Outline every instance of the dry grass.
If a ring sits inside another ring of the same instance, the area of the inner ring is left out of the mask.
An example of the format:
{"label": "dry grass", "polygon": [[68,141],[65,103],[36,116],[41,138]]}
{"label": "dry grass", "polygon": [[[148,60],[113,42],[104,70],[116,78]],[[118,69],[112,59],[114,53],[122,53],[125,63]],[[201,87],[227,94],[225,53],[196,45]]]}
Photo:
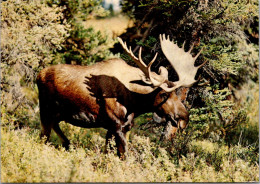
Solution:
{"label": "dry grass", "polygon": [[132,27],[133,25],[133,21],[129,20],[129,18],[120,14],[116,16],[103,19],[93,19],[85,21],[84,25],[86,28],[91,26],[95,28],[95,30],[101,31],[101,33],[103,33],[107,35],[112,38],[116,38],[119,35],[125,32],[128,27]]}
{"label": "dry grass", "polygon": [[[240,146],[228,148],[209,141],[194,141],[189,145],[190,151],[186,157],[182,157],[177,166],[170,158],[164,148],[160,148],[147,137],[134,136],[131,144],[129,145],[130,149],[127,159],[123,161],[116,156],[113,151],[108,154],[103,154],[104,139],[98,133],[93,133],[90,137],[90,142],[94,143],[89,150],[88,145],[78,147],[72,146],[70,151],[66,151],[62,148],[54,148],[54,146],[44,144],[38,137],[38,130],[23,129],[19,130],[14,130],[2,127],[1,130],[2,139],[1,152],[1,176],[2,182],[232,182],[259,181],[259,177],[258,173],[259,167],[257,163],[251,164],[237,156],[239,150],[243,150]],[[209,158],[215,158],[215,162],[220,162],[220,169],[217,171],[215,165],[210,162]],[[74,131],[79,134],[78,129],[69,125],[68,130],[70,134]],[[238,154],[245,154],[246,152],[240,152]]]}

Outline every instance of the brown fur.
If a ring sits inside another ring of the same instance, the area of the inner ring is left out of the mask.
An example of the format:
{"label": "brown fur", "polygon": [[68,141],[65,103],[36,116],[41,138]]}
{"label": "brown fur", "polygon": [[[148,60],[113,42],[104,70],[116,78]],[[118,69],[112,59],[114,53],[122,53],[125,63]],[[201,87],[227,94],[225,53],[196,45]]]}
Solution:
{"label": "brown fur", "polygon": [[150,86],[142,82],[141,77],[141,70],[126,64],[122,59],[113,59],[105,61],[89,66],[65,65],[59,65],[51,66],[42,70],[37,77],[37,83],[39,90],[40,112],[42,129],[41,136],[46,136],[48,141],[50,136],[51,128],[55,131],[61,139],[65,148],[69,147],[69,141],[59,128],[59,121],[65,121],[77,126],[89,128],[98,127],[102,127],[108,130],[106,143],[114,134],[119,155],[127,151],[127,145],[125,136],[127,131],[129,131],[133,125],[133,121],[134,117],[147,112],[156,112],[159,116],[163,117],[172,122],[176,122],[183,120],[185,127],[188,121],[188,113],[184,106],[178,97],[175,92],[167,93],[159,88],[155,90]]}

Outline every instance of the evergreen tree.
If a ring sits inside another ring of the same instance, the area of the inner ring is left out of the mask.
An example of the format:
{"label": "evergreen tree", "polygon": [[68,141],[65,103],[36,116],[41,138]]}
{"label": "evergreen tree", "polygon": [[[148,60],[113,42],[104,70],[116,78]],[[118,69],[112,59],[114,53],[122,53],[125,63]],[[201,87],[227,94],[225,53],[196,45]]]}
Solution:
{"label": "evergreen tree", "polygon": [[[129,0],[124,0],[121,2],[123,9],[121,10],[135,21],[135,25],[127,30],[127,32],[119,36],[130,44],[135,45],[133,51],[137,52],[139,47],[143,46],[143,52],[144,60],[148,62],[155,52],[159,53],[157,61],[159,64],[153,66],[153,70],[157,71],[159,65],[164,65],[170,70],[169,75],[169,79],[173,81],[178,80],[178,77],[161,51],[159,41],[159,34],[165,33],[180,46],[186,41],[185,48],[187,50],[194,44],[193,54],[196,54],[200,49],[204,48],[202,53],[195,64],[196,65],[207,60],[207,64],[199,70],[198,75],[201,75],[200,87],[193,86],[190,90],[187,100],[188,102],[187,107],[191,108],[191,122],[189,127],[201,131],[197,136],[209,136],[210,131],[217,132],[215,135],[224,137],[229,129],[228,127],[232,127],[236,126],[235,119],[240,118],[239,123],[246,122],[245,112],[235,108],[233,99],[235,91],[246,82],[250,79],[258,83],[258,0],[249,1],[227,0],[220,1],[216,0],[183,0],[185,1],[173,0],[168,1],[162,0],[143,0],[139,1]],[[114,50],[122,52],[117,45]],[[131,62],[127,56],[123,55],[124,58]],[[224,131],[219,132],[220,129]]]}
{"label": "evergreen tree", "polygon": [[113,55],[108,50],[114,43],[114,41],[110,39],[105,35],[102,35],[100,31],[96,31],[93,27],[86,28],[83,21],[87,21],[96,17],[100,17],[99,18],[108,16],[109,12],[101,6],[101,1],[77,0],[61,0],[57,1],[51,0],[49,2],[50,5],[54,5],[56,4],[61,7],[65,7],[63,12],[65,17],[64,21],[66,20],[71,26],[71,30],[70,35],[67,39],[65,43],[63,48],[60,53],[61,61],[57,60],[55,62],[61,62],[69,64],[73,64],[86,65],[99,61],[101,61]]}

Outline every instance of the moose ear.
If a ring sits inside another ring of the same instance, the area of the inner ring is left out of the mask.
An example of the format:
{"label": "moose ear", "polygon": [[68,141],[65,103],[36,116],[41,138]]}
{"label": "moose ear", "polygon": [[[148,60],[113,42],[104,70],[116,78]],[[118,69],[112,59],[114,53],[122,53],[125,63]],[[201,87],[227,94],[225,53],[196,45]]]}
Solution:
{"label": "moose ear", "polygon": [[178,97],[181,101],[183,103],[186,99],[188,95],[189,90],[190,89],[185,87],[181,87],[177,89],[176,92],[176,93]]}

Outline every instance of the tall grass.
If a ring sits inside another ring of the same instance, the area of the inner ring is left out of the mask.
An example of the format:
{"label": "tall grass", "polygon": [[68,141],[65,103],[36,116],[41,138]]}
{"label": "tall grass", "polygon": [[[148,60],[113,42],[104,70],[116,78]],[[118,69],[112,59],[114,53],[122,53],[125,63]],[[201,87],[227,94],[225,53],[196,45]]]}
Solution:
{"label": "tall grass", "polygon": [[[210,142],[206,140],[202,141],[193,141],[188,145],[189,151],[186,157],[184,156],[179,160],[179,164],[175,164],[164,148],[160,148],[147,137],[135,135],[129,146],[129,152],[126,161],[120,160],[112,149],[108,154],[104,154],[102,150],[105,142],[104,138],[94,131],[89,137],[89,142],[93,143],[90,150],[87,145],[83,146],[72,145],[69,151],[66,151],[62,148],[57,148],[53,145],[45,144],[39,138],[39,131],[26,128],[16,130],[5,127],[1,127],[2,142],[1,149],[1,176],[2,182],[100,182],[232,182],[259,181],[259,166],[257,162],[250,163],[246,158],[250,148],[238,146],[240,145],[229,147]],[[79,128],[74,128],[71,126],[70,132],[74,131],[79,134],[78,130],[83,131]]]}

